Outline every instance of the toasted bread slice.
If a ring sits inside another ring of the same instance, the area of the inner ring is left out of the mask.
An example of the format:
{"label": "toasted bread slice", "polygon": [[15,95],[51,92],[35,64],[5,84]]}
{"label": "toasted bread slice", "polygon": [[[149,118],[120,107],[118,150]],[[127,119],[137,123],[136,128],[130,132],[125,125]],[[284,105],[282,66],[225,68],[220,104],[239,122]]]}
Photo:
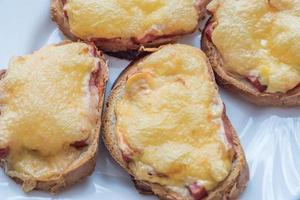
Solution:
{"label": "toasted bread slice", "polygon": [[202,36],[201,43],[203,51],[205,52],[209,60],[214,71],[217,83],[228,90],[246,100],[260,106],[300,106],[300,88],[298,87],[285,93],[269,93],[261,92],[255,87],[244,79],[233,75],[227,72],[224,68],[224,63],[221,55],[214,44],[207,38],[207,34],[203,33]]}
{"label": "toasted bread slice", "polygon": [[[150,54],[150,55],[131,63],[120,75],[114,84],[106,106],[105,113],[103,116],[103,138],[106,146],[112,156],[120,166],[121,166],[131,175],[132,179],[140,193],[145,194],[156,194],[160,199],[169,200],[182,200],[193,199],[197,200],[202,199],[236,199],[245,188],[249,178],[248,166],[238,137],[228,118],[227,119],[225,108],[222,109],[221,119],[222,119],[227,140],[231,145],[232,151],[234,156],[232,158],[232,165],[228,175],[225,179],[221,181],[212,189],[208,191],[202,188],[197,188],[196,191],[191,191],[183,194],[179,191],[175,191],[169,187],[165,185],[147,180],[145,180],[137,175],[130,167],[129,163],[133,162],[124,151],[121,147],[120,139],[116,129],[117,125],[117,106],[124,96],[126,92],[125,84],[134,75],[140,71],[139,64],[154,54]],[[166,48],[170,50],[174,58],[181,54],[173,54],[180,48],[184,49],[188,52],[191,47],[183,45],[166,45],[156,52],[158,56],[160,52]],[[203,57],[209,79],[213,84],[214,89],[217,90],[217,86],[214,82],[214,76],[209,64],[204,55]],[[175,152],[176,146],[172,148]],[[128,110],[128,114],[133,113]],[[161,155],[165,154],[162,150]],[[164,176],[162,173],[158,176]],[[176,76],[176,72],[172,75]]]}
{"label": "toasted bread slice", "polygon": [[[149,30],[145,30],[142,37],[136,37],[133,33],[129,36],[123,37],[121,33],[115,35],[110,37],[103,37],[83,38],[71,32],[68,14],[64,7],[68,0],[51,0],[51,14],[52,20],[57,23],[61,31],[69,38],[74,41],[81,40],[87,40],[90,42],[94,42],[97,47],[106,52],[112,55],[123,58],[131,59],[135,57],[140,54],[139,48],[142,46],[149,47],[157,47],[163,44],[175,42],[178,38],[184,35],[194,32],[197,28],[197,24],[193,27],[187,29],[183,27],[181,29],[178,21],[179,28],[173,27],[174,31],[169,31],[164,34],[158,33],[159,31],[155,29],[149,32]],[[197,20],[200,20],[203,16],[205,12],[205,6],[208,4],[209,0],[198,0],[194,2],[195,11]],[[146,9],[145,13],[151,12],[147,10],[153,8],[155,12],[159,7],[162,2],[150,2],[146,3],[144,2],[142,6],[137,6],[137,8],[142,9]],[[187,19],[184,21],[189,22],[195,20],[193,19]],[[107,16],[111,20],[115,20],[111,16]],[[121,20],[129,17],[129,13],[128,16],[124,16]],[[110,2],[110,4],[105,6],[112,6],[113,2]],[[111,15],[116,15],[116,13],[111,13]],[[185,5],[184,1],[180,2]],[[176,5],[175,1],[172,6]],[[118,11],[118,16],[121,12]],[[98,1],[94,1],[95,4]],[[123,21],[121,25],[125,23]],[[153,26],[156,24],[158,23],[154,23]],[[153,5],[155,3],[158,5]],[[164,4],[168,1],[164,2]],[[175,15],[174,13],[171,15]],[[114,31],[110,29],[110,31]],[[150,5],[143,5],[148,4]]]}
{"label": "toasted bread slice", "polygon": [[[0,132],[0,163],[6,174],[22,185],[24,191],[27,192],[34,189],[47,191],[52,193],[56,193],[92,174],[94,170],[96,162],[96,156],[98,148],[101,123],[101,116],[106,84],[108,77],[108,68],[104,57],[101,52],[96,50],[96,47],[90,44],[80,43],[73,43],[69,41],[65,41],[56,45],[47,46],[31,55],[19,57],[12,59],[10,65],[15,65],[20,62],[20,65],[31,61],[34,67],[40,67],[30,59],[35,55],[35,61],[46,62],[40,60],[49,60],[42,56],[46,55],[54,59],[52,64],[49,67],[55,66],[55,62],[61,63],[61,69],[73,74],[74,82],[74,89],[76,86],[76,74],[72,73],[72,67],[78,66],[70,59],[80,59],[77,63],[85,63],[84,59],[94,60],[90,65],[90,69],[89,79],[85,79],[84,84],[87,84],[89,101],[88,116],[82,117],[87,120],[81,123],[90,123],[92,127],[90,127],[84,135],[84,139],[76,140],[69,144],[63,133],[52,133],[62,138],[57,138],[50,136],[45,128],[31,128],[40,126],[35,119],[43,119],[40,124],[47,124],[47,129],[52,129],[51,124],[56,127],[56,123],[46,122],[47,113],[41,110],[37,113],[44,113],[40,118],[36,118],[32,115],[24,122],[20,121],[18,125],[13,117],[14,124],[9,124],[15,127],[16,132],[11,131],[5,146],[4,133]],[[8,105],[1,98],[1,112],[0,122],[1,131],[6,125],[5,115],[8,115]],[[2,70],[0,83],[2,92],[7,92],[6,94],[11,95],[11,93],[5,89],[4,81],[10,80],[11,71]],[[49,77],[47,74],[46,81],[40,84],[45,84],[47,89],[53,88],[54,92],[49,90],[49,99],[52,100],[56,98],[55,93],[63,90],[57,91],[47,83]],[[66,140],[62,148],[58,147],[58,151],[52,152],[52,147],[56,147],[55,143],[51,139]],[[55,48],[63,48],[58,55],[72,57],[61,62],[59,60],[64,58],[57,57],[57,54],[52,54]],[[74,114],[71,120],[75,123],[77,119],[74,112],[68,107],[61,110],[63,112],[67,110]],[[65,120],[62,125],[67,130],[72,124],[64,126],[64,124],[69,123],[68,118],[64,117]],[[23,105],[24,111],[34,108],[36,106]],[[52,117],[60,119],[61,116],[55,113]],[[19,166],[18,162],[26,165],[26,169]],[[26,80],[26,76],[20,75],[20,80]],[[30,76],[41,75],[32,71]],[[34,84],[42,78],[38,78],[30,83]],[[64,100],[72,104],[73,101],[68,98]],[[43,102],[41,107],[45,106],[44,109],[50,109]],[[56,106],[64,106],[56,104],[51,109],[56,110]],[[68,83],[63,81],[57,85],[58,89],[62,83]],[[47,73],[51,73],[51,69],[45,69]],[[45,132],[40,134],[35,132],[36,130]],[[17,117],[24,114],[18,111]],[[24,126],[28,121],[31,127]],[[67,95],[68,89],[64,89],[65,95]],[[72,132],[66,137],[72,137]],[[48,137],[43,139],[43,133]],[[53,79],[56,77],[50,77],[49,81]],[[86,115],[83,109],[82,115]],[[21,154],[20,158],[15,154]],[[9,87],[15,88],[14,84]],[[36,143],[43,141],[40,145]],[[65,74],[66,79],[69,74]],[[73,98],[78,98],[75,94]],[[39,104],[38,99],[35,104]],[[78,109],[82,107],[78,104]],[[23,139],[28,136],[29,134],[29,138]],[[80,48],[80,52],[76,50]],[[12,71],[12,68],[7,69]],[[77,130],[81,133],[82,130]],[[54,95],[53,99],[51,95]],[[27,129],[21,129],[22,127]],[[39,52],[46,51],[43,53]]]}
{"label": "toasted bread slice", "polygon": [[[208,58],[215,73],[216,79],[218,84],[229,90],[235,94],[239,95],[244,99],[253,103],[260,106],[300,106],[300,83],[297,87],[291,88],[285,92],[270,92],[266,91],[268,86],[260,83],[258,79],[254,79],[240,75],[237,73],[233,73],[226,70],[225,65],[224,57],[217,47],[213,42],[212,36],[215,26],[217,26],[218,22],[216,22],[213,16],[215,11],[210,13],[212,15],[210,19],[206,24],[202,36],[201,41],[202,49],[206,54]],[[270,4],[270,9],[274,9],[271,1],[267,1]],[[226,34],[222,36],[226,39]],[[231,36],[236,33],[232,32]],[[222,4],[226,4],[225,0]],[[236,28],[235,31],[240,32]],[[267,2],[262,2],[263,3],[267,4]],[[217,4],[217,1],[213,2]],[[255,55],[251,56],[255,58]],[[286,73],[282,71],[282,74]],[[280,67],[278,63],[278,68]]]}

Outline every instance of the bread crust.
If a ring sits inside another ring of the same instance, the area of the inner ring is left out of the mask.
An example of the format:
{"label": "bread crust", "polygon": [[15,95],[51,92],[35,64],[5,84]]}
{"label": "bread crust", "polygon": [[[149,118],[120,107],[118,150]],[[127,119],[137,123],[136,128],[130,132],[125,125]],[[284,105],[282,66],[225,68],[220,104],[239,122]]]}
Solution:
{"label": "bread crust", "polygon": [[[139,48],[142,46],[149,47],[157,47],[163,44],[172,43],[174,42],[183,35],[185,35],[193,32],[197,29],[190,32],[179,32],[173,33],[166,35],[155,37],[149,41],[145,42],[138,41],[134,38],[127,39],[121,38],[110,38],[112,39],[104,38],[97,38],[90,42],[94,42],[97,47],[104,51],[109,53],[109,54],[120,58],[131,59],[136,58],[136,56],[140,54]],[[71,33],[69,23],[67,18],[63,9],[63,0],[51,0],[51,17],[53,21],[57,23],[59,28],[65,36],[74,41],[82,40]],[[205,13],[205,9],[206,5],[211,1],[209,0],[196,0],[196,7],[198,12],[199,20],[203,17]],[[151,36],[152,35],[147,35],[144,37]]]}
{"label": "bread crust", "polygon": [[[17,183],[31,185],[30,191],[33,189],[46,191],[54,194],[59,192],[63,189],[76,183],[80,181],[93,173],[96,163],[96,157],[99,144],[100,131],[101,125],[101,116],[99,116],[96,126],[91,135],[89,139],[91,142],[88,147],[84,147],[83,152],[77,160],[76,160],[65,170],[56,178],[47,180],[26,180],[22,180],[18,178],[13,177],[13,180],[17,182]],[[95,55],[100,58],[99,68],[97,81],[98,95],[99,95],[98,108],[100,115],[102,115],[103,102],[104,102],[105,89],[108,78],[108,69],[106,61],[101,51],[97,51]],[[6,171],[7,167],[7,163],[4,159],[0,160],[0,166]],[[0,70],[0,79],[2,79],[5,75],[6,70]],[[56,45],[63,45],[69,43],[71,41],[64,41]]]}
{"label": "bread crust", "polygon": [[[155,194],[162,200],[188,200],[178,193],[174,192],[167,188],[161,185],[139,180],[139,177],[135,177],[130,171],[122,156],[122,153],[118,146],[117,136],[115,132],[115,122],[116,124],[115,108],[117,101],[121,99],[124,93],[124,86],[128,78],[137,71],[136,68],[136,64],[146,58],[146,57],[139,60],[133,61],[120,75],[114,84],[106,105],[102,123],[103,136],[104,143],[109,152],[119,165],[121,165],[130,175],[138,191],[143,194]],[[221,200],[237,199],[239,195],[245,188],[249,178],[249,172],[248,167],[243,150],[238,137],[235,131],[227,117],[226,112],[224,107],[223,118],[223,122],[230,134],[232,134],[232,144],[235,155],[231,172],[227,178],[222,182],[214,190],[209,192],[207,197],[203,198],[203,200]],[[208,62],[207,62],[209,73],[211,74],[212,82],[214,79],[214,74]]]}
{"label": "bread crust", "polygon": [[[227,72],[224,67],[224,62],[221,54],[216,47],[207,37],[204,30],[201,39],[201,48],[206,54],[214,71],[217,83],[228,90],[237,95],[250,102],[260,106],[283,106],[281,107],[300,106],[300,89],[299,87],[295,89],[291,90],[286,93],[271,93],[259,92],[253,85],[242,79]],[[206,28],[210,22],[211,24],[211,20],[207,21]]]}

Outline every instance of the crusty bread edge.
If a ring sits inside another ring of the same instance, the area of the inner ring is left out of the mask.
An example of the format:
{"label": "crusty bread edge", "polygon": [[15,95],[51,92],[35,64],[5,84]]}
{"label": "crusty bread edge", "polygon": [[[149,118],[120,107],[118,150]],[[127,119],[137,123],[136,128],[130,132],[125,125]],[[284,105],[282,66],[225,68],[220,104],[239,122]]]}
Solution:
{"label": "crusty bread edge", "polygon": [[[114,109],[116,103],[122,96],[125,82],[130,75],[136,72],[135,65],[141,60],[138,60],[131,63],[121,74],[116,81],[106,104],[105,110],[104,112],[102,125],[103,134],[102,136],[106,147],[116,162],[124,168],[131,176],[137,189],[144,194],[154,194],[163,200],[187,200],[179,194],[174,192],[163,186],[145,181],[141,181],[131,173],[123,159],[122,154],[118,146],[118,142],[115,130],[116,119]],[[227,117],[225,109],[224,108],[223,121],[233,135],[233,147],[236,154],[235,160],[234,160],[231,173],[218,187],[209,193],[205,200],[235,199],[237,199],[239,195],[246,187],[249,177],[249,172],[243,149],[242,148],[238,137],[235,131]],[[208,62],[207,61],[209,71],[211,75],[212,79],[214,79],[213,73]]]}
{"label": "crusty bread edge", "polygon": [[[300,106],[300,89],[295,92],[282,94],[283,93],[263,93],[259,92],[256,88],[244,81],[231,75],[225,71],[222,56],[213,43],[209,41],[204,30],[201,39],[201,48],[206,54],[214,71],[217,83],[226,89],[248,101],[260,106],[283,106],[281,107]],[[210,23],[210,19],[207,23]]]}
{"label": "crusty bread edge", "polygon": [[[79,158],[70,166],[58,177],[54,179],[45,181],[35,180],[28,180],[31,182],[33,189],[47,191],[54,194],[59,192],[65,188],[79,182],[86,177],[92,174],[95,168],[96,163],[96,159],[99,143],[100,132],[101,124],[101,120],[106,85],[108,78],[108,68],[106,60],[103,54],[99,51],[97,51],[96,56],[100,58],[99,70],[98,79],[99,82],[98,87],[99,100],[98,104],[98,108],[100,115],[98,120],[96,126],[91,135],[92,137],[88,140],[93,141]],[[1,160],[0,165],[5,171],[7,167],[5,160]],[[18,178],[12,177],[17,183],[23,184],[24,180]],[[0,79],[2,79],[5,75],[6,70],[0,70]],[[63,45],[69,43],[71,41],[64,41],[55,45]]]}
{"label": "crusty bread edge", "polygon": [[[194,32],[197,28],[195,30],[188,32],[180,32],[167,35],[160,37],[144,44],[139,44],[133,43],[131,39],[123,39],[119,38],[111,39],[102,39],[95,42],[97,47],[106,52],[114,56],[122,58],[131,59],[135,58],[139,53],[139,49],[141,46],[148,47],[157,47],[164,44],[176,42],[175,41],[179,38],[184,35]],[[67,19],[64,13],[62,0],[51,0],[51,17],[53,21],[57,23],[59,28],[63,33],[65,35],[70,39],[74,41],[77,41],[81,39],[71,33],[69,24]],[[206,5],[211,1],[209,0],[198,0],[201,4],[198,9],[199,21],[203,17],[205,13],[205,9]]]}

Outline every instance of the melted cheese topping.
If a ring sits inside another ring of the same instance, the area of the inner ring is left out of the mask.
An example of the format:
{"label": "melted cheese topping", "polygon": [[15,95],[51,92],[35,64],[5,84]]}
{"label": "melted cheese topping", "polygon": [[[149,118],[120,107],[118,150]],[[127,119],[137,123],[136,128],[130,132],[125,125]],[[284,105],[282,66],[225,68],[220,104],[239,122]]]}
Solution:
{"label": "melted cheese topping", "polygon": [[[9,167],[7,172],[8,176],[21,178],[23,180],[28,180],[37,179],[41,181],[46,181],[50,179],[55,178],[61,174],[61,172],[71,166],[74,162],[79,157],[81,152],[73,148],[69,148],[68,150],[62,151],[56,155],[50,156],[40,156],[38,152],[34,152],[26,150],[21,151],[10,156],[9,163]],[[29,191],[34,188],[30,188],[30,184],[26,183],[22,185],[25,191]]]}
{"label": "melted cheese topping", "polygon": [[[48,177],[50,172],[48,169],[52,166],[65,166],[64,162],[69,163],[68,157],[73,156],[65,156],[65,160],[58,163],[52,163],[52,160],[60,156],[60,154],[67,155],[70,148],[70,144],[76,141],[87,139],[95,123],[92,119],[97,113],[91,110],[89,88],[89,81],[91,73],[95,68],[100,59],[90,55],[89,45],[82,43],[73,43],[59,46],[48,46],[39,50],[30,55],[15,58],[10,61],[5,77],[0,82],[0,88],[1,94],[0,103],[1,107],[0,124],[0,131],[1,135],[0,146],[9,145],[10,148],[9,163],[10,168],[19,172],[29,173],[33,176]],[[52,172],[56,172],[55,167]],[[48,166],[42,163],[48,163]]]}
{"label": "melted cheese topping", "polygon": [[224,137],[224,130],[221,118],[223,107],[217,91],[208,73],[205,55],[199,49],[184,45],[168,45],[148,57],[137,65],[138,72],[130,76],[126,83],[124,96],[118,103],[116,109],[117,124],[116,130],[121,142],[120,147],[124,153],[128,153],[127,145],[131,152],[134,162],[129,164],[131,169],[140,179],[169,186],[184,187],[191,183],[200,181],[208,190],[213,188],[229,174],[231,167],[231,162],[228,149]]}
{"label": "melted cheese topping", "polygon": [[75,35],[83,39],[100,38],[119,38],[119,37],[128,39],[133,37],[137,38],[141,38],[148,33],[158,36],[172,34],[190,32],[194,30],[198,23],[198,18],[197,10],[195,6],[195,0],[68,0],[64,8],[67,11],[71,32]]}
{"label": "melted cheese topping", "polygon": [[214,0],[208,5],[208,9],[214,13],[214,19],[216,22],[216,26],[213,32],[212,37],[213,42],[221,53],[225,62],[225,68],[229,71],[244,76],[257,76],[262,84],[267,86],[267,92],[285,92],[295,87],[300,81],[300,0],[238,0]]}

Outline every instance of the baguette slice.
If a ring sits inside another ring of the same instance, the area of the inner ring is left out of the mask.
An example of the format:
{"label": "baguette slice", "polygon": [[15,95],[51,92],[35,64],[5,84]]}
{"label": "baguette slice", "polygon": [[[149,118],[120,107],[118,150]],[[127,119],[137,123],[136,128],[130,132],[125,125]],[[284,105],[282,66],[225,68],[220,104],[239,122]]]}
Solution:
{"label": "baguette slice", "polygon": [[[172,43],[182,36],[194,32],[197,28],[196,26],[195,29],[189,32],[179,31],[165,35],[157,36],[151,33],[147,34],[141,39],[137,39],[133,37],[128,39],[128,38],[117,37],[111,38],[95,38],[88,42],[94,42],[97,47],[109,54],[120,58],[131,59],[138,57],[141,53],[143,56],[143,52],[139,50],[141,46],[148,47],[158,47],[163,44]],[[51,0],[51,17],[53,21],[57,23],[59,28],[65,36],[74,41],[83,40],[76,36],[70,31],[70,27],[66,11],[64,11],[64,5],[68,0]],[[205,8],[210,0],[196,0],[195,5],[198,15],[198,21],[204,16],[205,12]]]}
{"label": "baguette slice", "polygon": [[[252,84],[249,83],[245,80],[233,75],[226,72],[224,68],[224,62],[220,53],[214,44],[208,39],[207,34],[205,34],[208,30],[209,26],[206,26],[203,32],[201,40],[202,49],[206,54],[213,69],[215,74],[217,83],[223,87],[229,90],[238,95],[244,99],[253,103],[260,106],[300,106],[300,88],[299,86],[294,89],[289,91],[286,93],[269,93],[261,92],[255,88]],[[209,20],[206,25],[210,24]]]}
{"label": "baguette slice", "polygon": [[246,100],[257,105],[262,106],[284,106],[282,107],[299,106],[300,104],[300,88],[299,86],[285,93],[271,93],[261,92],[255,87],[243,78],[234,75],[227,72],[224,67],[224,62],[222,56],[216,47],[209,38],[212,31],[211,26],[212,21],[209,19],[202,34],[201,43],[202,49],[206,54],[209,59],[210,63],[215,74],[216,80],[218,84],[228,90]]}
{"label": "baguette slice", "polygon": [[[245,188],[249,178],[249,174],[248,167],[243,150],[238,137],[227,116],[226,115],[225,106],[223,110],[222,119],[227,138],[231,143],[234,154],[231,171],[225,180],[219,183],[217,187],[207,193],[206,197],[194,198],[192,196],[186,197],[177,192],[171,191],[170,189],[163,185],[142,180],[131,171],[128,166],[128,160],[120,148],[116,131],[116,106],[118,101],[123,98],[125,90],[124,86],[129,77],[137,72],[137,65],[142,61],[148,58],[147,56],[131,63],[120,75],[115,82],[108,100],[103,118],[103,137],[105,145],[116,162],[129,173],[138,191],[142,194],[152,194],[156,195],[163,200],[182,200],[193,199],[197,200],[202,199],[210,200],[229,199],[237,199],[240,194]],[[214,74],[207,60],[207,69],[210,75],[211,81],[214,81]],[[214,84],[216,89],[217,89],[217,85]]]}
{"label": "baguette slice", "polygon": [[[51,178],[46,178],[40,179],[33,176],[24,178],[17,176],[13,176],[9,175],[13,180],[22,185],[24,191],[28,192],[32,190],[41,190],[46,191],[52,193],[57,193],[66,187],[70,186],[80,181],[93,173],[96,163],[96,156],[98,148],[99,142],[99,138],[101,123],[101,116],[103,103],[105,92],[106,83],[108,79],[108,69],[107,64],[102,52],[96,50],[95,45],[87,44],[90,54],[99,59],[96,70],[92,72],[89,82],[89,85],[93,84],[93,88],[96,85],[97,91],[94,90],[95,99],[97,99],[96,106],[98,115],[95,120],[95,125],[91,130],[89,137],[83,141],[77,141],[71,144],[70,143],[70,148],[73,148],[80,152],[78,157],[69,164],[60,174],[56,174]],[[0,165],[4,170],[6,174],[11,170],[7,158],[9,158],[10,148],[7,148],[7,151],[0,149]],[[53,46],[59,46],[68,45],[73,43],[69,41],[64,41],[60,43]],[[1,80],[6,76],[6,70],[1,70]]]}

